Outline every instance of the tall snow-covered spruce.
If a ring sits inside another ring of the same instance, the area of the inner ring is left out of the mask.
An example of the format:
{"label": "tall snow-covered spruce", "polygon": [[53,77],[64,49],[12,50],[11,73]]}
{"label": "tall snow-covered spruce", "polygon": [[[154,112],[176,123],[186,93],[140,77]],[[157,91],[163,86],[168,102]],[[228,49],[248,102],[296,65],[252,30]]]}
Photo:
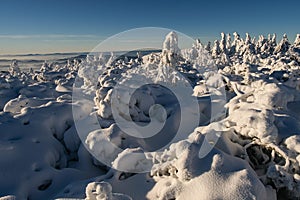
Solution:
{"label": "tall snow-covered spruce", "polygon": [[165,38],[165,39],[163,43],[163,47],[162,51],[161,60],[162,64],[170,66],[174,66],[177,64],[179,56],[180,56],[180,50],[178,46],[178,38],[177,34],[173,31],[172,30]]}

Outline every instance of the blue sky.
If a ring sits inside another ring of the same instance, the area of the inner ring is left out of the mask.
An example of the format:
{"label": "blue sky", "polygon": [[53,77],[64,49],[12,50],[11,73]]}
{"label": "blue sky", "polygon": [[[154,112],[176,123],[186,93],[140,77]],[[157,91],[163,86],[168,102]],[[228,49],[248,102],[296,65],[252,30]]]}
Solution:
{"label": "blue sky", "polygon": [[163,27],[177,30],[194,38],[199,38],[204,42],[218,38],[221,32],[232,32],[237,31],[244,37],[245,31],[253,35],[273,33],[277,33],[279,38],[286,32],[291,40],[294,40],[296,33],[300,33],[299,13],[300,1],[297,0],[293,1],[288,0],[282,1],[260,1],[256,0],[250,1],[235,0],[229,1],[219,0],[199,1],[163,0],[151,0],[147,1],[135,0],[87,0],[83,1],[69,0],[0,0],[0,54],[23,53],[68,52],[89,51],[100,42],[110,36],[129,29],[148,26],[155,27]]}

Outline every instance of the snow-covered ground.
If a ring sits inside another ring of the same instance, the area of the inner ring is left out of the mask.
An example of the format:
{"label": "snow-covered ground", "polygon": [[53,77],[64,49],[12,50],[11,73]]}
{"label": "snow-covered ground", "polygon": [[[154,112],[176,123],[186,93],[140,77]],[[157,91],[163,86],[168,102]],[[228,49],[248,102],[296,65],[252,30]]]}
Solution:
{"label": "snow-covered ground", "polygon": [[8,71],[0,73],[0,194],[0,200],[23,199],[85,199],[89,200],[170,199],[300,199],[300,33],[293,42],[288,41],[286,34],[277,44],[275,35],[264,38],[252,39],[248,33],[244,39],[234,32],[232,40],[230,35],[221,34],[221,39],[213,44],[203,45],[198,39],[190,49],[179,49],[177,36],[174,31],[167,35],[161,53],[156,52],[133,59],[124,58],[120,60],[113,53],[110,59],[102,55],[90,56],[81,61],[75,60],[63,65],[52,65],[44,63],[38,71],[21,71],[17,62],[13,62]]}

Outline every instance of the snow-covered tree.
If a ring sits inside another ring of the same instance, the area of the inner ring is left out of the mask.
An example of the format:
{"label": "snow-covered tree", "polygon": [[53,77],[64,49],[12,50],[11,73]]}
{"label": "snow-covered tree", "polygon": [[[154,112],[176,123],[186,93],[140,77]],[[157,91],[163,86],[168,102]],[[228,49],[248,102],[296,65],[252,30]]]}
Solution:
{"label": "snow-covered tree", "polygon": [[34,72],[33,68],[30,68],[29,70],[29,74],[34,74]]}
{"label": "snow-covered tree", "polygon": [[164,65],[175,66],[178,61],[180,52],[180,50],[178,46],[178,38],[177,34],[173,31],[167,35],[163,44],[162,54],[161,63],[162,64]]}
{"label": "snow-covered tree", "polygon": [[223,31],[221,34],[221,40],[219,45],[220,47],[220,52],[223,53],[227,54],[226,41],[225,35]]}
{"label": "snow-covered tree", "polygon": [[274,53],[274,48],[275,48],[277,44],[276,41],[276,34],[273,34],[272,37],[269,33],[267,39],[265,38],[261,35],[258,40],[256,46],[257,53],[261,53],[263,56],[267,56]]}
{"label": "snow-covered tree", "polygon": [[271,40],[271,44],[275,46],[276,46],[276,34],[274,33]]}
{"label": "snow-covered tree", "polygon": [[204,48],[204,47],[202,43],[200,40],[201,39],[196,39],[196,40],[195,44],[192,45],[197,47],[195,48]]}
{"label": "snow-covered tree", "polygon": [[45,61],[41,67],[41,69],[40,67],[41,72],[45,72],[50,70],[51,68],[47,62]]}
{"label": "snow-covered tree", "polygon": [[256,43],[255,48],[257,53],[260,53],[264,51],[264,49],[262,49],[262,48],[267,41],[264,37],[263,35],[259,35],[258,39]]}
{"label": "snow-covered tree", "polygon": [[250,35],[247,33],[246,32],[246,37],[244,42],[244,46],[242,52],[243,50],[242,54],[254,54],[255,52],[255,48],[252,42]]}
{"label": "snow-covered tree", "polygon": [[273,54],[275,49],[277,45],[276,38],[276,34],[274,33],[270,39],[269,42],[269,53],[272,54]]}
{"label": "snow-covered tree", "polygon": [[171,53],[178,54],[180,50],[179,51],[178,44],[178,38],[177,34],[173,31],[171,32],[167,35],[165,40],[163,44],[163,51],[167,51]]}
{"label": "snow-covered tree", "polygon": [[211,52],[211,42],[209,40],[206,46],[205,45],[205,50],[208,50],[206,51]]}
{"label": "snow-covered tree", "polygon": [[292,44],[289,50],[289,53],[293,59],[294,60],[296,60],[299,64],[300,62],[300,34],[297,34],[293,45]]}
{"label": "snow-covered tree", "polygon": [[294,44],[296,46],[300,46],[300,34],[297,34],[295,39]]}
{"label": "snow-covered tree", "polygon": [[222,53],[221,56],[221,63],[222,61],[223,65],[226,65],[230,63],[230,59],[228,55],[224,53]]}
{"label": "snow-covered tree", "polygon": [[246,33],[245,44],[250,44],[251,42],[251,38],[249,34],[250,33]]}
{"label": "snow-covered tree", "polygon": [[276,47],[274,51],[274,54],[281,53],[282,53],[282,54],[287,52],[288,51],[291,44],[290,43],[288,40],[287,36],[288,35],[284,34],[282,39]]}
{"label": "snow-covered tree", "polygon": [[255,44],[256,42],[256,37],[254,36],[251,41],[252,44]]}
{"label": "snow-covered tree", "polygon": [[112,52],[111,51],[111,55],[108,61],[107,62],[107,66],[109,66],[113,64],[113,63],[117,58],[117,56]]}
{"label": "snow-covered tree", "polygon": [[212,49],[212,56],[216,58],[221,52],[220,45],[219,46],[219,42],[220,41],[216,40],[214,41],[214,45]]}
{"label": "snow-covered tree", "polygon": [[239,34],[236,32],[233,33],[234,39],[232,43],[230,53],[231,55],[237,53],[235,52],[239,52],[240,49],[242,44],[242,39],[241,39]]}
{"label": "snow-covered tree", "polygon": [[226,44],[227,52],[229,53],[231,46],[231,35],[232,34],[228,33],[226,39]]}
{"label": "snow-covered tree", "polygon": [[21,72],[20,68],[19,68],[17,60],[13,60],[10,66],[9,71],[11,75],[16,76],[20,74]]}

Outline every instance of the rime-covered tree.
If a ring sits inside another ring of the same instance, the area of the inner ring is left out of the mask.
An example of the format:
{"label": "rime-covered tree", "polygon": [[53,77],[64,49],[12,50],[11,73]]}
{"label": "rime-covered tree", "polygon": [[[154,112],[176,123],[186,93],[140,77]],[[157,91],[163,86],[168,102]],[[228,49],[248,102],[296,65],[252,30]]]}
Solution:
{"label": "rime-covered tree", "polygon": [[220,45],[219,46],[219,42],[220,41],[216,40],[214,41],[214,45],[212,49],[212,56],[216,58],[221,52]]}
{"label": "rime-covered tree", "polygon": [[281,54],[285,53],[289,50],[290,44],[291,46],[290,42],[289,42],[286,34],[284,34],[282,39],[276,47],[274,51],[274,54],[281,53]]}
{"label": "rime-covered tree", "polygon": [[241,39],[239,34],[236,32],[233,33],[234,39],[232,43],[230,53],[231,55],[236,53],[239,52],[240,48],[242,44],[242,39]]}
{"label": "rime-covered tree", "polygon": [[226,44],[227,52],[230,53],[231,43],[231,35],[229,32],[226,36]]}
{"label": "rime-covered tree", "polygon": [[242,52],[243,50],[242,54],[254,54],[255,52],[255,48],[253,44],[250,36],[249,33],[246,33],[246,37],[244,43],[243,48]]}
{"label": "rime-covered tree", "polygon": [[221,38],[219,46],[220,48],[220,52],[223,53],[227,54],[226,41],[225,35],[223,31],[221,34]]}
{"label": "rime-covered tree", "polygon": [[206,51],[211,52],[211,42],[209,40],[206,46],[205,45],[205,50],[208,50]]}
{"label": "rime-covered tree", "polygon": [[178,38],[177,34],[173,31],[171,32],[167,35],[165,40],[163,44],[163,51],[167,51],[171,53],[178,54],[180,50],[179,51],[178,42]]}
{"label": "rime-covered tree", "polygon": [[112,51],[110,57],[107,62],[107,66],[108,66],[112,65],[117,58],[117,57]]}
{"label": "rime-covered tree", "polygon": [[300,46],[300,34],[297,34],[294,42],[294,46]]}
{"label": "rime-covered tree", "polygon": [[9,68],[9,71],[11,75],[16,76],[20,74],[21,72],[20,68],[19,68],[17,60],[13,60]]}
{"label": "rime-covered tree", "polygon": [[40,71],[41,70],[43,72],[50,71],[51,69],[50,65],[45,61],[41,67]]}
{"label": "rime-covered tree", "polygon": [[167,35],[163,44],[161,63],[161,64],[165,65],[174,66],[178,62],[178,58],[180,53],[180,50],[178,46],[178,38],[177,34],[173,31]]}
{"label": "rime-covered tree", "polygon": [[259,35],[258,39],[256,43],[255,48],[257,53],[263,53],[264,51],[263,46],[264,48],[264,45],[267,41],[264,37],[263,35]]}
{"label": "rime-covered tree", "polygon": [[299,64],[300,62],[300,34],[297,34],[293,45],[291,45],[289,52],[292,58],[298,62]]}
{"label": "rime-covered tree", "polygon": [[276,38],[276,34],[274,33],[270,39],[269,42],[269,53],[272,54],[273,54],[275,49],[277,45]]}

